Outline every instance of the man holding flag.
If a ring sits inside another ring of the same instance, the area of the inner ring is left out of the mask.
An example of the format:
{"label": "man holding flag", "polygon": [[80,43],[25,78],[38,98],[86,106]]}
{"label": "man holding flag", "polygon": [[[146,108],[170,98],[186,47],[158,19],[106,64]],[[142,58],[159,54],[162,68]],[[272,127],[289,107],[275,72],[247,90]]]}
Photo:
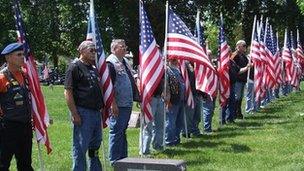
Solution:
{"label": "man holding flag", "polygon": [[18,170],[33,170],[31,165],[32,143],[32,117],[31,112],[29,91],[25,75],[25,71],[21,68],[24,64],[24,59],[23,44],[19,43],[12,43],[7,46],[4,49],[1,53],[1,58],[5,57],[8,65],[0,72],[0,171],[8,171],[10,166],[11,158],[15,155]]}
{"label": "man holding flag", "polygon": [[142,131],[143,132],[141,141],[140,146],[140,154],[146,155],[150,153],[150,148],[151,142],[154,149],[157,150],[163,150],[164,118],[164,85],[165,81],[164,76],[164,62],[162,58],[152,31],[151,25],[148,19],[147,14],[144,9],[143,3],[140,0],[140,13],[139,17],[141,34],[140,39],[140,48],[139,46],[140,54],[140,91],[142,95],[142,110],[145,115],[145,125]]}

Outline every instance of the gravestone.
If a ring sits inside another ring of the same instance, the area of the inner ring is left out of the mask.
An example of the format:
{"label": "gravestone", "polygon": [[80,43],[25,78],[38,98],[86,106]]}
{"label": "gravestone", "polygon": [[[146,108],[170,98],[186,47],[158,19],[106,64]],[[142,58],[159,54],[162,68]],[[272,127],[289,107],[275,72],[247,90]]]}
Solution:
{"label": "gravestone", "polygon": [[131,128],[138,128],[140,125],[140,112],[134,111],[132,111],[129,122],[127,123],[129,124],[128,127]]}
{"label": "gravestone", "polygon": [[114,165],[114,171],[185,171],[186,169],[186,165],[184,161],[182,160],[161,159],[138,158],[123,158],[125,159],[118,160]]}

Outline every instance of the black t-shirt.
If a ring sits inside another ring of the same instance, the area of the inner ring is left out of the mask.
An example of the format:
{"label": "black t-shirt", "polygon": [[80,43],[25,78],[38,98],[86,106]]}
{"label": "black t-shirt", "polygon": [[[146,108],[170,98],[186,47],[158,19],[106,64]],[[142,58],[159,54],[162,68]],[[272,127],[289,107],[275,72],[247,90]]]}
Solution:
{"label": "black t-shirt", "polygon": [[[238,54],[234,57],[233,61],[234,59],[234,61],[239,67],[240,68],[246,67],[248,63],[248,60],[245,54]],[[247,71],[243,73],[237,75],[237,81],[240,82],[247,82],[247,76],[248,72]]]}
{"label": "black t-shirt", "polygon": [[91,109],[100,110],[103,106],[103,101],[102,92],[100,84],[100,80],[98,76],[98,72],[96,68],[91,65],[86,65],[79,60],[75,60],[70,64],[68,69],[66,73],[65,84],[64,82],[65,89],[71,89],[73,90],[73,94],[74,100],[76,105],[79,106]]}
{"label": "black t-shirt", "polygon": [[161,96],[162,92],[163,94],[164,84],[164,76],[163,74],[162,78],[157,87],[154,91],[153,94],[153,96]]}
{"label": "black t-shirt", "polygon": [[240,71],[240,67],[232,60],[229,60],[229,74],[230,84],[234,84],[237,80],[237,76],[239,71]]}
{"label": "black t-shirt", "polygon": [[186,68],[187,70],[190,83],[191,90],[193,95],[195,96],[198,95],[198,91],[196,89],[196,83],[194,70],[193,66],[189,63],[186,63]]}

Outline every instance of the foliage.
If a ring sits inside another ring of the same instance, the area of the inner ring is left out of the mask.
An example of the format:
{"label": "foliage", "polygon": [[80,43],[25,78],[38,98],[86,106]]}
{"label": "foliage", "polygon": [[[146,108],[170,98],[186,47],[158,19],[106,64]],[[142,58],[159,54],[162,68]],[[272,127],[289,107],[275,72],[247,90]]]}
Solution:
{"label": "foliage", "polygon": [[[304,19],[299,8],[304,9],[303,1],[298,0],[213,0],[170,0],[169,3],[174,10],[183,20],[191,30],[194,30],[195,22],[196,9],[200,8],[203,13],[202,20],[207,23],[212,28],[206,28],[206,35],[213,53],[215,56],[218,42],[215,29],[219,24],[219,17],[221,12],[223,14],[228,42],[233,49],[237,39],[245,39],[249,44],[251,37],[252,23],[254,15],[269,17],[271,23],[280,34],[280,40],[282,40],[283,31],[287,27],[294,32],[297,26],[302,34],[304,31]],[[37,59],[41,61],[50,58],[55,66],[58,66],[59,58],[73,58],[78,55],[76,49],[79,43],[86,38],[87,20],[89,5],[89,0],[83,0],[76,1],[70,0],[22,0],[21,3],[22,12],[25,23],[29,41]],[[135,65],[138,64],[138,42],[139,38],[138,15],[138,1],[130,0],[95,0],[95,11],[101,30],[104,48],[108,55],[110,51],[110,43],[113,38],[122,38],[126,39],[129,49],[135,55],[134,60]],[[157,43],[162,47],[164,42],[165,30],[165,0],[144,0],[145,4]],[[13,15],[10,0],[2,0],[0,8],[0,46],[2,47],[10,42],[16,40]],[[300,40],[304,40],[303,36]]]}
{"label": "foliage", "polygon": [[297,3],[300,8],[302,12],[303,14],[304,12],[304,1],[302,0],[297,0]]}

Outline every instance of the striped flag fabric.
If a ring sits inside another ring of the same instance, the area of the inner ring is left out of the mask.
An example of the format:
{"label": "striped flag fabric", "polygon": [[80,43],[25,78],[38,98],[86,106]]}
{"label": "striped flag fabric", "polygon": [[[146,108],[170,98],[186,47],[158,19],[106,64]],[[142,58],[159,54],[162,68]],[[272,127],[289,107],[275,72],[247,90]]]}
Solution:
{"label": "striped flag fabric", "polygon": [[297,46],[297,44],[294,40],[293,32],[291,30],[290,34],[291,46],[292,56],[294,67],[294,71],[292,77],[292,81],[291,83],[294,87],[299,88],[300,84],[301,69],[297,54],[296,50]]}
{"label": "striped flag fabric", "polygon": [[[204,32],[204,28],[200,20],[200,10],[197,11],[196,22],[196,27],[195,31],[197,39],[197,41],[201,46],[203,50],[203,52],[207,57],[207,49],[205,39]],[[204,65],[201,65],[197,63],[195,63],[194,66],[195,76],[195,80],[196,88],[201,86],[197,83],[203,82],[201,80],[203,79]]]}
{"label": "striped flag fabric", "polygon": [[268,87],[267,86],[267,80],[268,74],[267,76],[266,68],[268,64],[267,55],[266,56],[265,45],[265,30],[266,24],[262,22],[264,21],[262,20],[261,19],[260,24],[259,37],[260,37],[259,41],[260,45],[260,59],[262,63],[261,64],[262,81],[261,84],[261,97],[262,99],[266,97],[266,91]]}
{"label": "striped flag fabric", "polygon": [[304,54],[302,46],[300,40],[299,30],[297,28],[297,47],[296,51],[298,60],[301,67],[301,76],[303,76],[304,74]]}
{"label": "striped flag fabric", "polygon": [[230,87],[229,68],[229,60],[230,54],[228,45],[226,39],[224,29],[224,25],[222,15],[221,16],[221,22],[219,34],[219,60],[218,67],[219,87],[219,96],[220,96],[219,100],[221,107],[224,107],[226,104],[230,94]]}
{"label": "striped flag fabric", "polygon": [[109,116],[112,102],[113,102],[114,96],[113,86],[110,75],[109,70],[106,63],[104,49],[102,43],[101,34],[99,30],[98,22],[96,20],[94,8],[94,4],[93,0],[91,0],[90,3],[90,7],[89,18],[88,23],[87,40],[90,40],[94,42],[96,46],[96,56],[95,60],[97,69],[98,69],[99,75],[101,79],[101,83],[103,94],[103,100],[105,105],[103,113],[103,127],[107,126],[106,122]]}
{"label": "striped flag fabric", "polygon": [[140,29],[140,43],[139,47],[140,57],[140,91],[142,95],[142,109],[144,113],[145,119],[147,121],[151,121],[153,118],[151,107],[151,100],[154,92],[157,87],[161,81],[164,74],[164,62],[155,39],[153,35],[152,29],[142,2],[140,1],[139,19]]}
{"label": "striped flag fabric", "polygon": [[283,70],[284,72],[283,65],[283,61],[281,56],[281,52],[279,46],[278,35],[278,31],[275,36],[274,34],[273,36],[274,48],[273,48],[275,51],[275,55],[274,55],[276,62],[275,61],[275,66],[276,70],[275,68],[276,82],[276,88],[278,88],[281,84],[282,86],[284,82],[283,81]]}
{"label": "striped flag fabric", "polygon": [[[262,97],[262,88],[263,70],[263,63],[260,57],[261,52],[260,51],[260,47],[258,31],[258,26],[254,26],[253,31],[254,31],[252,40],[251,44],[251,48],[250,55],[253,62],[254,68],[254,93],[255,101],[259,103]],[[258,23],[257,21],[256,23]]]}
{"label": "striped flag fabric", "polygon": [[266,80],[267,88],[270,90],[274,90],[276,81],[275,68],[275,64],[276,60],[274,54],[272,53],[273,49],[273,40],[271,32],[270,25],[267,17],[266,21],[265,42],[265,54],[267,59],[266,72],[267,77]]}
{"label": "striped flag fabric", "polygon": [[29,45],[26,38],[26,33],[24,27],[20,9],[20,4],[19,0],[14,0],[13,10],[14,10],[17,33],[18,37],[18,41],[24,44],[25,62],[25,66],[27,77],[28,86],[30,91],[30,95],[32,112],[33,125],[36,137],[38,143],[41,143],[45,145],[48,154],[50,154],[52,150],[50,142],[48,135],[47,128],[49,124],[49,117],[40,85],[38,74],[36,68],[35,60],[33,56]]}
{"label": "striped flag fabric", "polygon": [[291,47],[291,42],[289,34],[288,35],[287,30],[285,30],[284,46],[282,54],[282,58],[284,62],[285,66],[285,79],[287,83],[288,84],[292,84],[293,82],[294,69],[294,65],[292,56]]}
{"label": "striped flag fabric", "polygon": [[[192,108],[194,108],[194,99],[191,88],[190,83],[188,72],[186,67],[186,62],[187,62],[189,61],[181,60],[180,62],[180,66],[181,74],[184,80],[185,84],[185,90],[186,102],[187,102],[186,104]],[[197,90],[192,90],[195,91]]]}
{"label": "striped flag fabric", "polygon": [[[195,66],[196,90],[204,92],[211,96],[213,98],[215,98],[217,94],[218,77],[216,71],[212,65],[210,60],[207,54],[207,51],[205,43],[204,32],[203,28],[199,19],[199,10],[197,14],[196,25],[196,31],[197,37],[196,42],[189,30],[180,18],[171,10],[169,12],[169,22],[168,26],[169,28],[168,41],[169,51],[172,51],[168,56],[179,58],[186,58],[190,61],[195,62]],[[183,30],[186,30],[185,34]],[[179,29],[179,25],[181,29]]]}

